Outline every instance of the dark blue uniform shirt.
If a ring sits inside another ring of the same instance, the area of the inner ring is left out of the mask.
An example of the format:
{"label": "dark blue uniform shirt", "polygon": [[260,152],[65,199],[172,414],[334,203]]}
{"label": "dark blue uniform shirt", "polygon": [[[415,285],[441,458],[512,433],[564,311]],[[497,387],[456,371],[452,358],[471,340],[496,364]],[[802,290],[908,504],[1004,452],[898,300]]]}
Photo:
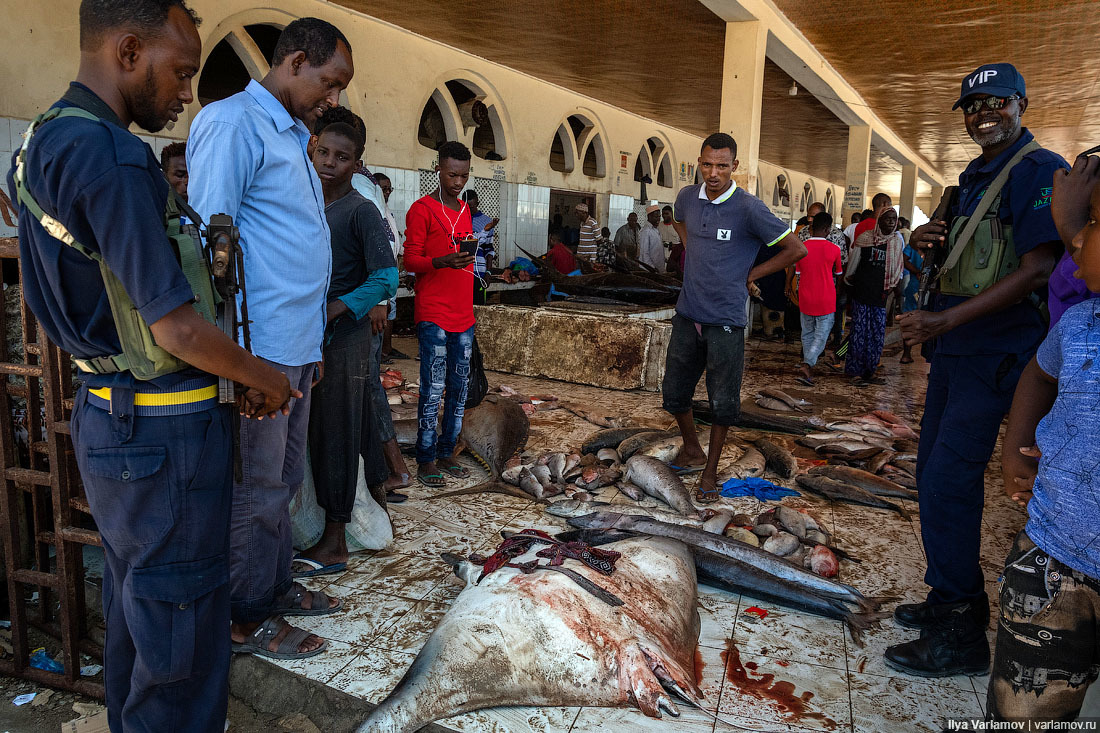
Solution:
{"label": "dark blue uniform shirt", "polygon": [[[145,322],[151,324],[194,297],[165,231],[165,207],[170,189],[149,146],[121,126],[121,122],[109,106],[86,87],[74,81],[56,107],[78,106],[102,118],[98,122],[79,118],[57,118],[39,127],[27,151],[26,180],[30,193],[46,213],[59,220],[80,243],[101,254],[112,272],[117,276]],[[23,297],[52,341],[79,358],[120,354],[121,347],[97,263],[48,234],[23,206],[19,209],[19,241]],[[89,376],[89,384],[144,384],[129,374]],[[188,370],[153,380],[153,384],[163,388],[200,375],[197,370]],[[15,203],[14,158],[7,184]]]}
{"label": "dark blue uniform shirt", "polygon": [[[998,215],[1001,221],[1012,225],[1015,250],[1020,257],[1046,242],[1061,242],[1050,212],[1050,206],[1054,172],[1060,168],[1068,168],[1066,161],[1056,153],[1041,148],[1028,154],[1012,169],[1008,180],[1002,189]],[[937,343],[935,352],[956,355],[1022,353],[1035,349],[1045,336],[1046,328],[1041,314],[1031,302],[1025,300],[1000,311],[984,316],[944,334]],[[1001,169],[1021,147],[1033,140],[1033,135],[1025,128],[1019,140],[988,164],[981,156],[972,161],[960,176],[958,193],[950,217],[969,215],[973,213],[986,190]],[[941,311],[964,302],[968,298],[936,294],[934,310]]]}

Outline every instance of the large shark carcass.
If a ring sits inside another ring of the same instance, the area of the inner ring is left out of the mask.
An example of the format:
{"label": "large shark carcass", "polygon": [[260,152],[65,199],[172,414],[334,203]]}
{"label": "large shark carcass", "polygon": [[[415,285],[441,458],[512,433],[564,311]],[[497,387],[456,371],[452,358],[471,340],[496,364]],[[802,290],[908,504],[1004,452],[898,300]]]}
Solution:
{"label": "large shark carcass", "polygon": [[694,674],[694,658],[699,632],[695,568],[690,550],[680,541],[652,537],[627,539],[600,547],[620,554],[609,576],[575,559],[560,565],[567,573],[522,569],[548,546],[536,545],[475,583],[485,569],[455,557],[456,574],[468,582],[399,683],[360,727],[360,733],[403,733],[417,730],[435,720],[483,708],[507,705],[620,707],[633,704],[651,717],[660,717],[660,709],[679,714],[669,690],[696,704],[703,702]]}

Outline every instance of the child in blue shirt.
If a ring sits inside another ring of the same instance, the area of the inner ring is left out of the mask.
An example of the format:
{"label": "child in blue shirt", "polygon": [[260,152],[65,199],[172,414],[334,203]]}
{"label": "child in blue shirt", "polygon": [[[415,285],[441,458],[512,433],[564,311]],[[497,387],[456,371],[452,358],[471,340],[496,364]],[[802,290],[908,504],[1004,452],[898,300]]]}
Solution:
{"label": "child in blue shirt", "polygon": [[[1029,521],[1014,543],[999,581],[1000,621],[988,696],[987,713],[992,720],[1076,720],[1088,688],[1100,672],[1100,501],[1100,325],[1100,300],[1087,300],[1069,308],[1048,335],[1022,375],[1014,397],[1003,446],[1002,467],[1007,494],[1028,508]],[[1087,223],[1072,239],[1071,253],[1079,268],[1075,274],[1093,291],[1100,290],[1100,158],[1079,158],[1070,174],[1055,173],[1055,195],[1088,207]]]}

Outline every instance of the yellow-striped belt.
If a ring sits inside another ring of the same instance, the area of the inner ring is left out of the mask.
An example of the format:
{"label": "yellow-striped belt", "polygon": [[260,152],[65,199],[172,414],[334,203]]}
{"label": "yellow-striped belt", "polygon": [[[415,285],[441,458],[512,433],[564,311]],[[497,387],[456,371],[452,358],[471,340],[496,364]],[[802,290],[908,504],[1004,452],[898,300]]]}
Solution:
{"label": "yellow-striped belt", "polygon": [[[218,385],[207,377],[185,381],[170,389],[162,390],[143,388],[134,392],[134,414],[138,416],[167,416],[187,414],[204,411],[216,405],[218,401]],[[112,388],[108,387],[88,388],[87,403],[112,412]]]}

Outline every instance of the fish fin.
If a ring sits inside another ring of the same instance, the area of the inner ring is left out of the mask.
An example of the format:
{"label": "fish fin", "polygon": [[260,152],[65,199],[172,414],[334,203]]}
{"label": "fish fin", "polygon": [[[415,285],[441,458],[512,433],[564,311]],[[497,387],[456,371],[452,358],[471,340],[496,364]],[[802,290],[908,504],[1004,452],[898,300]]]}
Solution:
{"label": "fish fin", "polygon": [[499,480],[491,480],[471,487],[426,497],[430,500],[448,497],[481,493],[498,493],[536,502],[549,503],[548,499],[540,499],[533,496],[516,487]]}
{"label": "fish fin", "polygon": [[845,612],[844,616],[844,620],[854,644],[858,647],[864,648],[863,632],[878,626],[881,621],[892,616],[892,612],[875,612],[857,613]]}

